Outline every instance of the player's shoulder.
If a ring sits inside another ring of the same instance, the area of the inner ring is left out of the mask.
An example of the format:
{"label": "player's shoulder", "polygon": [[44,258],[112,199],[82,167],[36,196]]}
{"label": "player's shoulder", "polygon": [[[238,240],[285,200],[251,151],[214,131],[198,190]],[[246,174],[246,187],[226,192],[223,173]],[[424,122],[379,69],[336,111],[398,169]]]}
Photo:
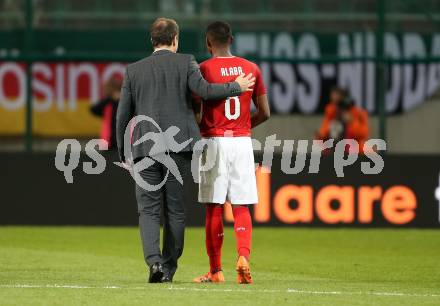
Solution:
{"label": "player's shoulder", "polygon": [[242,63],[240,64],[245,65],[249,67],[254,70],[258,71],[260,70],[258,65],[255,63],[245,58],[236,56],[236,61]]}
{"label": "player's shoulder", "polygon": [[208,66],[213,63],[214,63],[214,62],[216,58],[209,58],[200,63],[200,65],[201,67]]}

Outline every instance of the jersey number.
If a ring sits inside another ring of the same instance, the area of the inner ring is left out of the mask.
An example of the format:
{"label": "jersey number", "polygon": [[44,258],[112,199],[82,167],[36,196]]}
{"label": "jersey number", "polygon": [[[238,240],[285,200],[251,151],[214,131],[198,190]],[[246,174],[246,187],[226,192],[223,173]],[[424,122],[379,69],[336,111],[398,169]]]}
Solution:
{"label": "jersey number", "polygon": [[[235,96],[236,97],[231,97],[226,99],[225,104],[225,115],[227,119],[232,120],[236,120],[240,115],[240,104],[239,97]],[[231,101],[234,101],[234,114],[231,114]]]}

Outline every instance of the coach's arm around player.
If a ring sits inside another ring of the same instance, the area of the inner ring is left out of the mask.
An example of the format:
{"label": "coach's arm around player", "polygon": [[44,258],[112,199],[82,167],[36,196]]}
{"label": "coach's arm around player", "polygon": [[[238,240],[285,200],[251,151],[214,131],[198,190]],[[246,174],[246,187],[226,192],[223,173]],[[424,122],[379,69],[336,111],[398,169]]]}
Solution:
{"label": "coach's arm around player", "polygon": [[225,97],[224,93],[225,91],[233,93],[237,95],[241,94],[243,92],[250,91],[254,90],[252,88],[255,83],[255,77],[250,73],[247,75],[241,74],[232,82],[222,84],[220,83],[210,83],[203,77],[201,73],[200,68],[194,57],[191,54],[191,58],[189,63],[188,78],[188,86],[190,90],[204,100],[212,100],[221,99]]}

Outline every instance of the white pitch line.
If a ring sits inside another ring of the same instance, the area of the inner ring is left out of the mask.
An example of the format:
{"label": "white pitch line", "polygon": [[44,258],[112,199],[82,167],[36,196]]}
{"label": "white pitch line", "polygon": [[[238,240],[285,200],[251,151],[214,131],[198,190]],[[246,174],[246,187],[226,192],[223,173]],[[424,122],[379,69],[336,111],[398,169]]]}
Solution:
{"label": "white pitch line", "polygon": [[329,295],[363,295],[386,296],[392,296],[415,297],[440,297],[440,294],[424,294],[412,293],[390,292],[364,292],[358,291],[360,292],[338,291],[311,291],[305,290],[287,289],[287,292],[291,293],[306,294]]}
{"label": "white pitch line", "polygon": [[[320,295],[363,295],[386,296],[392,296],[415,297],[440,297],[440,294],[423,294],[411,293],[389,292],[364,292],[334,291],[313,291],[305,290],[289,289],[285,290],[267,289],[260,289],[256,292],[273,293],[295,293],[299,294]],[[167,290],[196,291],[219,292],[244,292],[255,293],[257,290],[241,289],[235,289],[203,288],[198,288],[176,287],[171,287]]]}
{"label": "white pitch line", "polygon": [[74,285],[61,285],[55,284],[41,285],[21,284],[17,284],[15,285],[0,285],[0,288],[52,288],[56,288],[77,289],[122,289],[122,287],[116,286],[98,286],[100,287],[94,286]]}
{"label": "white pitch line", "polygon": [[270,289],[259,289],[255,290],[249,289],[234,289],[230,288],[226,289],[216,288],[206,288],[184,287],[173,287],[175,286],[167,287],[142,287],[106,286],[71,285],[49,284],[43,285],[21,284],[15,284],[7,285],[0,285],[0,288],[13,288],[19,289],[30,288],[45,289],[49,288],[78,289],[117,289],[134,290],[157,289],[161,290],[184,291],[211,292],[239,292],[254,293],[258,292],[269,293],[289,293],[311,295],[364,295],[379,296],[402,297],[432,297],[439,298],[440,294],[425,294],[413,293],[391,292],[378,292],[370,291],[372,292],[352,291],[354,292],[346,291],[316,291],[310,290],[288,289],[284,290]]}

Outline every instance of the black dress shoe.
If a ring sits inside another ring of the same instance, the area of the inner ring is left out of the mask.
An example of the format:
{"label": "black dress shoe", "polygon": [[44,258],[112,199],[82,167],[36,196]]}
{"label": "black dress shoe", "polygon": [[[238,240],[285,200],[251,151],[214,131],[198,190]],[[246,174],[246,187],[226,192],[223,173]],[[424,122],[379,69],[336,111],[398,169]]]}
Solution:
{"label": "black dress shoe", "polygon": [[161,263],[154,263],[150,268],[149,283],[159,283],[162,281],[163,275],[163,268]]}
{"label": "black dress shoe", "polygon": [[161,280],[162,283],[171,283],[173,280],[173,278],[169,275],[164,275]]}

